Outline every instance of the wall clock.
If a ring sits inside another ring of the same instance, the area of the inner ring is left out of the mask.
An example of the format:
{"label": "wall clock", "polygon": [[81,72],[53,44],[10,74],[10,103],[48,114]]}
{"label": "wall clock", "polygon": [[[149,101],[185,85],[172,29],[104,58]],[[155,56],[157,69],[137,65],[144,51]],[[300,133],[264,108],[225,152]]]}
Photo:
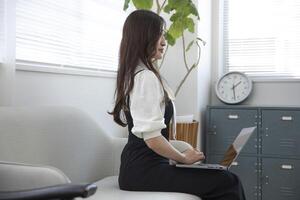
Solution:
{"label": "wall clock", "polygon": [[241,72],[236,71],[232,71],[227,73],[220,77],[215,87],[216,94],[219,99],[223,102],[227,104],[237,104],[242,102],[249,96],[252,91],[252,80],[245,74]]}

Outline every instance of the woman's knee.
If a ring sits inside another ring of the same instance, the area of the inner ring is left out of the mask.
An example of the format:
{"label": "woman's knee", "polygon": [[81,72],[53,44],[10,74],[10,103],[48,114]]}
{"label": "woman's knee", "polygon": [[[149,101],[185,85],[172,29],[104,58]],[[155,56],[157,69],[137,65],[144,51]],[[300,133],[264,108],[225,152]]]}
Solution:
{"label": "woman's knee", "polygon": [[224,171],[224,181],[226,185],[231,186],[229,187],[235,186],[240,184],[240,180],[238,176],[235,174],[229,171]]}

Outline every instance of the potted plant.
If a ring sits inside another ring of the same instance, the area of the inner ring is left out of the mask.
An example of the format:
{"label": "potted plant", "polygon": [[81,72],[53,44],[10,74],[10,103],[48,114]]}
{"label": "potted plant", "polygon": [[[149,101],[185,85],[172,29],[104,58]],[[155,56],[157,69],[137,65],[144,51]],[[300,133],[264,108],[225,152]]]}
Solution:
{"label": "potted plant", "polygon": [[[192,41],[187,42],[185,36],[186,31],[194,33],[195,29],[195,20],[200,20],[199,14],[196,7],[192,1],[193,0],[129,0],[125,0],[123,9],[125,12],[131,3],[137,9],[141,9],[152,10],[156,7],[156,13],[160,15],[163,12],[169,17],[170,25],[165,32],[166,32],[165,37],[167,44],[165,52],[160,62],[156,64],[160,70],[163,65],[165,57],[167,53],[169,46],[174,46],[179,39],[182,43],[182,50],[183,54],[184,66],[186,70],[185,74],[177,86],[175,92],[175,96],[177,96],[180,90],[190,74],[198,65],[200,60],[201,54],[201,45],[205,46],[205,41],[198,37],[193,38]],[[198,122],[194,121],[190,123],[177,123],[177,138],[191,143],[195,148],[197,137]],[[194,44],[198,49],[198,55],[192,65],[189,65],[187,61],[187,55],[189,51]],[[192,138],[191,135],[186,134],[192,134]]]}

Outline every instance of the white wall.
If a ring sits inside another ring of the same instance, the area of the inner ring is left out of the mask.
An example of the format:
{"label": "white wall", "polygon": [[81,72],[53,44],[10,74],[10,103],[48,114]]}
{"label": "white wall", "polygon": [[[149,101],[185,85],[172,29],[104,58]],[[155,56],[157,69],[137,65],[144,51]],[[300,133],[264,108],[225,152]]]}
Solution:
{"label": "white wall", "polygon": [[[300,105],[300,82],[298,81],[293,82],[273,81],[272,82],[268,81],[264,82],[261,81],[253,83],[253,91],[249,98],[240,105],[267,106],[278,106],[282,107],[286,106],[299,107]],[[213,91],[212,94],[212,98],[211,105],[225,105],[217,97]],[[215,83],[214,81],[212,87]]]}
{"label": "white wall", "polygon": [[22,71],[17,70],[15,80],[15,88],[14,101],[13,105],[18,106],[27,106],[50,105],[65,105],[77,107],[82,109],[89,113],[100,125],[103,129],[103,130],[112,135],[123,137],[126,136],[126,129],[123,128],[114,123],[111,115],[107,114],[107,111],[111,111],[114,98],[113,99],[115,84],[115,78],[94,77],[88,76],[69,75]]}
{"label": "white wall", "polygon": [[14,46],[15,42],[15,0],[9,0],[11,1],[5,0],[7,1],[0,1],[0,5],[1,9],[0,10],[1,14],[0,15],[0,44],[0,105],[7,106],[11,105],[13,97],[13,90],[15,70],[14,63],[15,65],[15,50]]}
{"label": "white wall", "polygon": [[211,93],[210,89],[211,79],[211,61],[212,41],[211,37],[212,33],[211,29],[212,23],[212,5],[211,1],[203,0],[198,0],[198,10],[201,15],[201,20],[199,24],[198,33],[199,37],[206,41],[206,44],[204,48],[202,48],[201,60],[199,65],[198,76],[197,87],[198,85],[197,94],[198,95],[197,102],[197,109],[200,113],[199,114],[200,128],[201,132],[200,137],[199,143],[201,148],[203,141],[202,140],[205,129],[205,123],[206,117],[205,119],[206,113],[205,115],[207,105],[209,105],[211,98],[210,100]]}
{"label": "white wall", "polygon": [[[296,81],[254,81],[253,88],[253,92],[249,98],[241,104],[244,105],[267,106],[300,106],[300,80]],[[222,73],[222,66],[218,63],[222,63],[219,54],[223,53],[219,43],[220,40],[218,34],[220,30],[218,18],[219,12],[218,8],[220,0],[212,0],[212,7],[213,10],[212,15],[212,36],[213,40],[212,57],[212,73],[210,91],[211,89],[211,105],[226,105],[220,101],[215,94],[215,85],[218,79]]]}
{"label": "white wall", "polygon": [[2,63],[0,63],[0,105],[4,106],[8,106],[11,105],[12,100],[13,96],[12,91],[13,93],[14,75],[14,71],[11,70],[14,69],[7,66],[9,65]]}
{"label": "white wall", "polygon": [[[115,78],[96,77],[35,72],[16,70],[14,85],[12,89],[14,98],[12,104],[16,106],[62,105],[68,105],[78,107],[88,112],[103,128],[107,132],[113,135],[123,137],[127,136],[127,127],[123,128],[114,123],[111,116],[106,113],[111,109],[113,105],[115,84]],[[201,61],[198,70],[194,70],[183,86],[177,97],[176,104],[178,115],[194,114],[196,120],[203,122],[203,117],[205,109],[210,97],[209,93],[210,75],[210,62],[211,40],[210,36],[211,32],[210,26],[211,20],[211,3],[204,0],[199,0],[199,11],[201,19],[198,30],[201,37],[206,40],[207,44],[202,51]],[[162,71],[163,76],[167,79],[171,87],[175,90],[184,75],[185,69],[182,54],[182,43],[180,39],[174,48],[169,48]],[[192,65],[198,52],[196,48],[189,50],[188,59],[188,63]],[[191,34],[187,34],[186,41],[187,45],[193,38]],[[200,125],[199,134],[201,131],[204,125]]]}

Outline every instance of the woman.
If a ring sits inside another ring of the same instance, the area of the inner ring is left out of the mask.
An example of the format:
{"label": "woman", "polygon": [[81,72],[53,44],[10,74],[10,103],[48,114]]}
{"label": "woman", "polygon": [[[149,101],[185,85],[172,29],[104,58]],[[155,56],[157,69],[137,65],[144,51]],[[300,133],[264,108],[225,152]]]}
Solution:
{"label": "woman", "polygon": [[[138,10],[131,13],[126,20],[123,29],[123,35],[120,47],[119,69],[117,77],[116,100],[112,114],[115,122],[124,127],[128,125],[129,136],[128,141],[122,152],[119,179],[119,185],[122,190],[143,191],[162,191],[187,193],[196,195],[204,199],[241,200],[245,199],[242,186],[237,176],[227,171],[179,168],[169,164],[169,160],[174,160],[181,163],[190,164],[204,159],[203,153],[191,148],[183,152],[176,150],[168,141],[169,124],[174,112],[174,105],[171,100],[174,97],[170,89],[162,79],[158,70],[152,62],[162,58],[163,50],[166,43],[163,35],[164,21],[160,16],[150,11],[142,10]],[[122,118],[125,114],[126,119]]]}

